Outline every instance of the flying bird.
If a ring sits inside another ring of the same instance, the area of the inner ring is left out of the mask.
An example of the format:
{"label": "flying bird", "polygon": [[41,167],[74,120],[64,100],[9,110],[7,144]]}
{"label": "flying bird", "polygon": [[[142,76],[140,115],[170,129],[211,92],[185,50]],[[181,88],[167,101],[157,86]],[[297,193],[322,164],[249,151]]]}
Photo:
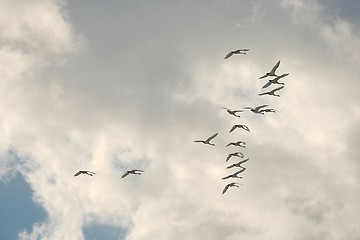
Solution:
{"label": "flying bird", "polygon": [[229,133],[230,133],[236,129],[237,128],[241,128],[249,132],[250,132],[250,129],[245,125],[241,124],[237,124],[235,125],[230,129]]}
{"label": "flying bird", "polygon": [[266,73],[266,74],[261,77],[258,78],[260,79],[270,76],[276,76],[274,77],[278,76],[275,74],[276,69],[278,68],[280,64],[280,59],[276,64],[271,70],[271,71]]}
{"label": "flying bird", "polygon": [[124,178],[130,174],[142,175],[140,174],[145,171],[141,170],[129,170],[125,172],[121,177],[122,178]]}
{"label": "flying bird", "polygon": [[227,147],[231,145],[236,146],[237,146],[241,147],[246,148],[246,143],[242,141],[239,141],[235,142],[230,142],[230,143],[225,146]]}
{"label": "flying bird", "polygon": [[229,52],[225,57],[225,59],[231,58],[230,57],[234,54],[243,54],[245,55],[248,50],[249,52],[249,49],[237,49],[239,50],[234,50]]}
{"label": "flying bird", "polygon": [[222,179],[235,178],[243,178],[241,176],[237,176],[244,171],[245,171],[245,168],[242,169],[234,173],[222,178]]}
{"label": "flying bird", "polygon": [[263,89],[266,88],[272,84],[278,84],[283,85],[286,83],[280,82],[279,81],[280,79],[289,75],[289,73],[285,74],[283,74],[279,76],[275,77],[275,78],[270,80],[262,87]]}
{"label": "flying bird", "polygon": [[223,190],[222,193],[223,194],[227,191],[229,187],[239,187],[239,185],[235,185],[240,183],[233,182],[228,184],[227,184]]}
{"label": "flying bird", "polygon": [[227,156],[226,161],[227,162],[230,158],[235,156],[238,157],[243,158],[244,157],[243,153],[239,152],[233,152],[235,153],[231,153]]}
{"label": "flying bird", "polygon": [[76,172],[74,176],[77,176],[81,174],[86,174],[90,176],[92,176],[97,173],[85,170],[81,170],[77,172],[77,174]]}
{"label": "flying bird", "polygon": [[267,92],[265,92],[258,94],[259,96],[264,95],[270,95],[280,97],[280,95],[274,93],[277,91],[282,89],[283,87],[284,89],[284,86],[280,86],[282,87],[279,87]]}
{"label": "flying bird", "polygon": [[208,139],[204,140],[197,140],[193,142],[199,142],[210,145],[215,146],[215,144],[209,142],[219,134],[217,133],[215,133],[215,134],[209,137]]}
{"label": "flying bird", "polygon": [[243,167],[240,165],[248,161],[249,159],[248,157],[247,159],[240,161],[237,163],[230,165],[227,167],[225,168],[228,169],[235,167],[239,167],[245,169],[245,167]]}
{"label": "flying bird", "polygon": [[224,107],[223,109],[226,109],[229,114],[234,116],[237,117],[241,117],[238,115],[236,115],[236,113],[241,112],[243,112],[243,110],[232,110]]}
{"label": "flying bird", "polygon": [[261,105],[254,108],[252,107],[244,107],[244,109],[249,109],[254,113],[259,114],[263,114],[260,109],[261,109],[268,106],[268,104],[264,104],[266,105]]}
{"label": "flying bird", "polygon": [[264,114],[264,112],[271,112],[275,113],[278,111],[274,109],[264,109],[259,111],[261,112],[259,113]]}

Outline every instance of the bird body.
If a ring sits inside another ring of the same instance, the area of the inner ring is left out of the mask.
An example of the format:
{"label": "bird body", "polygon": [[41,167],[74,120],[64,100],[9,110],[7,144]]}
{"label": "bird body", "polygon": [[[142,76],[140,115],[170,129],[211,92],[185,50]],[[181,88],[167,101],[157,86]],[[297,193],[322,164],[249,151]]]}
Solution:
{"label": "bird body", "polygon": [[240,161],[237,163],[230,165],[227,167],[225,168],[228,169],[235,167],[239,167],[245,169],[245,167],[243,167],[240,165],[248,161],[249,159],[248,157],[247,159]]}
{"label": "bird body", "polygon": [[265,92],[258,94],[259,96],[266,95],[270,95],[280,97],[280,95],[274,93],[277,91],[282,89],[283,87],[284,89],[284,86],[280,86],[282,87],[279,87],[267,92]]}
{"label": "bird body", "polygon": [[241,176],[237,176],[244,171],[245,171],[245,168],[242,169],[234,173],[222,178],[222,179],[235,178],[243,178]]}
{"label": "bird body", "polygon": [[236,185],[240,183],[233,182],[228,184],[227,184],[223,190],[222,193],[223,195],[229,188],[230,187],[239,187],[239,185]]}
{"label": "bird body", "polygon": [[234,54],[243,54],[245,55],[248,50],[249,52],[249,49],[237,49],[239,50],[234,50],[229,52],[225,57],[225,59],[231,58],[230,57]]}
{"label": "bird body", "polygon": [[271,70],[272,71],[268,72],[264,75],[258,78],[261,79],[269,76],[273,76],[277,77],[277,75],[275,73],[276,69],[278,68],[280,64],[280,59],[276,64]]}
{"label": "bird body", "polygon": [[130,174],[141,175],[142,172],[145,172],[142,170],[128,170],[120,177],[123,178],[124,178]]}
{"label": "bird body", "polygon": [[262,89],[266,88],[272,84],[277,84],[284,85],[284,83],[283,82],[279,82],[279,78],[280,79],[289,75],[289,73],[285,74],[283,74],[274,78],[274,79],[269,80],[262,88],[264,88]]}
{"label": "bird body", "polygon": [[268,106],[268,104],[264,104],[266,105],[261,105],[254,108],[252,107],[244,107],[244,109],[250,109],[253,113],[260,114],[264,114],[262,113],[261,113],[260,109]]}
{"label": "bird body", "polygon": [[197,140],[193,142],[199,142],[210,145],[215,146],[215,144],[209,142],[219,134],[217,133],[215,133],[215,134],[209,137],[208,139],[204,140]]}
{"label": "bird body", "polygon": [[241,112],[243,112],[243,110],[232,110],[224,107],[223,109],[226,109],[229,114],[234,116],[237,117],[241,117],[238,115],[236,115],[236,113]]}
{"label": "bird body", "polygon": [[76,176],[77,176],[81,174],[86,174],[90,176],[92,176],[97,173],[85,170],[81,170],[79,171],[73,175]]}
{"label": "bird body", "polygon": [[242,141],[239,141],[235,142],[231,142],[225,146],[227,147],[232,145],[235,146],[246,148],[246,143]]}
{"label": "bird body", "polygon": [[235,125],[230,129],[229,133],[230,133],[236,129],[237,128],[241,128],[249,132],[250,132],[250,129],[245,125],[241,124],[237,124]]}
{"label": "bird body", "polygon": [[243,153],[239,152],[233,152],[235,153],[230,153],[226,159],[226,162],[232,157],[236,156],[237,157],[243,158],[244,157]]}

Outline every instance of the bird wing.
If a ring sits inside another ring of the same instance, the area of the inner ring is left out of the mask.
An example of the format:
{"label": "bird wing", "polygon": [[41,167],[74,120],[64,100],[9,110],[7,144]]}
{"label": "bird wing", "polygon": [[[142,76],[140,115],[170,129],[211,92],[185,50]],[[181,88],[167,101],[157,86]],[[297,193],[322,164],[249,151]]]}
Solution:
{"label": "bird wing", "polygon": [[230,133],[236,129],[237,127],[237,125],[234,125],[229,132]]}
{"label": "bird wing", "polygon": [[86,170],[87,173],[96,174],[95,172],[87,171]]}
{"label": "bird wing", "polygon": [[74,176],[77,176],[81,174],[81,171],[78,171],[77,174],[76,172]]}
{"label": "bird wing", "polygon": [[230,52],[226,55],[224,59],[227,59],[233,55],[233,52],[232,51]]}
{"label": "bird wing", "polygon": [[243,129],[249,132],[250,132],[250,129],[245,125],[241,125]]}
{"label": "bird wing", "polygon": [[266,88],[272,84],[273,83],[269,81],[264,85],[263,85],[262,89]]}
{"label": "bird wing", "polygon": [[260,79],[264,78],[268,76],[268,74],[266,74],[260,77],[258,78]]}
{"label": "bird wing", "polygon": [[230,184],[226,185],[222,192],[223,195],[228,189],[229,187],[229,185]]}
{"label": "bird wing", "polygon": [[214,138],[219,134],[217,133],[215,133],[215,134],[209,137],[206,141],[208,142]]}
{"label": "bird wing", "polygon": [[258,106],[253,110],[258,111],[260,111],[258,110],[264,107],[266,107],[269,105],[267,104]]}
{"label": "bird wing", "polygon": [[285,87],[283,86],[276,88],[271,91],[273,94],[276,90],[277,91],[281,89]]}
{"label": "bird wing", "polygon": [[228,169],[232,168],[236,166],[236,164],[231,164],[233,165],[229,165],[229,166],[225,168]]}
{"label": "bird wing", "polygon": [[250,159],[248,158],[246,159],[241,161],[237,163],[239,165],[248,161]]}
{"label": "bird wing", "polygon": [[142,170],[132,170],[136,172],[136,171],[141,172],[145,172]]}
{"label": "bird wing", "polygon": [[204,142],[201,140],[195,140],[197,141],[193,141],[196,142]]}
{"label": "bird wing", "polygon": [[278,68],[280,64],[280,59],[272,69],[270,72],[270,73],[275,74],[276,69]]}
{"label": "bird wing", "polygon": [[242,168],[242,169],[234,173],[235,176],[243,172],[244,170],[245,172],[245,168]]}
{"label": "bird wing", "polygon": [[124,173],[126,174],[123,174],[121,178],[123,178],[127,176],[128,174],[129,176],[129,172],[128,171]]}
{"label": "bird wing", "polygon": [[230,142],[230,143],[227,144],[226,147],[231,145],[235,143]]}
{"label": "bird wing", "polygon": [[227,179],[231,177],[233,175],[228,175],[228,176],[221,178],[223,179]]}
{"label": "bird wing", "polygon": [[226,163],[232,156],[232,154],[229,154],[226,159]]}

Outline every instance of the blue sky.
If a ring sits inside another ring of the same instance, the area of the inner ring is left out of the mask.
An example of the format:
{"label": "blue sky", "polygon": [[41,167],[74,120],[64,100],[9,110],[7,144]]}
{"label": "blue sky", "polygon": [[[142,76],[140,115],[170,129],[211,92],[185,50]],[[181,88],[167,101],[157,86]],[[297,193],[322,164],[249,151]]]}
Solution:
{"label": "blue sky", "polygon": [[[239,239],[318,240],[356,240],[360,238],[359,176],[360,97],[359,93],[360,35],[359,1],[315,0],[270,0],[152,1],[138,0],[110,1],[6,0],[0,3],[0,133],[0,218],[6,218],[6,228],[0,228],[0,238],[25,239],[122,239],[126,240]],[[243,184],[222,194],[223,189],[230,181],[221,179],[233,172],[225,167],[238,161],[237,156],[225,162],[227,154],[240,150],[249,161],[245,163],[246,169],[236,181]],[[290,73],[283,80],[285,87],[279,91],[280,97],[258,95],[269,78],[259,79],[280,60],[276,74]],[[241,109],[264,104],[277,111],[259,115],[246,110],[236,119],[222,108]],[[193,141],[207,138],[217,132],[213,147]],[[249,49],[246,55],[235,55],[228,59],[223,59],[230,50]],[[120,178],[129,169],[143,169],[144,174]],[[246,141],[246,148],[225,147],[230,141]],[[229,133],[234,124],[246,124],[251,132],[238,129]],[[97,172],[94,176],[83,175],[73,177],[78,170]]]}

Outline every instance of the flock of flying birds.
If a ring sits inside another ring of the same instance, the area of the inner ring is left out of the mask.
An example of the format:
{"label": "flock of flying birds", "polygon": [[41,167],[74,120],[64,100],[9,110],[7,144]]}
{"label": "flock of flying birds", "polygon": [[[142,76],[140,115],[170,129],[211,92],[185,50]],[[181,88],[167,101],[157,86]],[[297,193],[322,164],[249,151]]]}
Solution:
{"label": "flock of flying birds", "polygon": [[[264,75],[258,78],[263,79],[269,77],[275,77],[269,80],[263,85],[262,89],[267,88],[272,85],[284,85],[284,83],[279,81],[280,79],[285,77],[289,75],[289,73],[279,75],[275,74],[280,64],[279,60],[274,67],[268,72]],[[254,113],[263,115],[269,112],[275,113],[277,111],[272,108],[266,108],[270,105],[267,104],[254,107],[245,107],[240,110],[232,110],[228,108],[223,108],[231,115],[235,117],[240,117],[239,113],[245,110],[249,110]],[[227,179],[242,178],[242,176],[238,176],[247,169],[241,165],[249,160],[249,157],[236,163],[230,165],[226,167],[226,169],[239,168],[241,169],[233,173],[222,178],[223,180]],[[260,96],[268,95],[273,96],[280,97],[280,95],[275,93],[285,87],[281,86],[268,91],[257,94]],[[218,134],[217,132],[205,140],[197,140],[193,142],[201,143],[213,146],[215,146],[215,144],[211,142]],[[229,52],[225,57],[226,60],[235,54],[242,54],[246,55],[249,49],[240,49]],[[250,133],[250,128],[243,124],[236,124],[230,129],[229,133],[230,133],[239,128],[240,128]],[[227,156],[226,161],[227,162],[233,157],[245,158],[242,152],[237,151],[231,153]],[[223,194],[231,187],[240,187],[241,183],[235,182],[231,182],[226,184],[221,194]],[[228,143],[225,147],[231,146],[246,148],[246,142],[242,141]]]}
{"label": "flock of flying birds", "polygon": [[[244,112],[244,110],[249,110],[254,113],[263,115],[268,112],[276,113],[276,110],[272,108],[267,108],[268,104],[258,106],[254,107],[245,107],[240,110],[232,110],[228,108],[223,108],[231,115],[235,117],[240,117],[239,112]],[[272,85],[284,85],[284,83],[279,81],[280,79],[285,77],[289,75],[289,73],[278,75],[275,73],[278,68],[280,64],[279,60],[272,69],[264,75],[258,78],[263,79],[267,77],[275,77],[275,78],[268,80],[265,85],[261,88],[264,89]],[[238,175],[247,169],[241,165],[249,160],[249,157],[236,163],[230,165],[226,167],[226,169],[239,168],[241,169],[233,173],[222,178],[223,180],[233,178],[243,178]],[[268,95],[280,97],[276,92],[284,88],[284,86],[280,86],[269,91],[260,93],[258,94],[259,96]],[[215,146],[215,144],[211,142],[219,133],[216,133],[204,140],[195,140],[194,142]],[[230,51],[225,57],[226,60],[235,54],[242,54],[246,55],[249,49],[239,49],[238,50]],[[250,128],[243,124],[236,124],[231,127],[229,134],[239,128],[244,130],[250,133]],[[120,177],[123,178],[131,174],[136,175],[140,175],[145,171],[137,169],[128,170]],[[233,157],[245,158],[242,152],[237,151],[228,154],[226,161],[227,162]],[[242,141],[228,143],[225,147],[234,146],[242,148],[246,148],[246,142]],[[243,184],[236,182],[230,182],[223,188],[222,195],[231,187],[238,187]],[[81,170],[76,172],[74,176],[78,176],[82,174],[92,176],[97,173],[86,170]]]}

